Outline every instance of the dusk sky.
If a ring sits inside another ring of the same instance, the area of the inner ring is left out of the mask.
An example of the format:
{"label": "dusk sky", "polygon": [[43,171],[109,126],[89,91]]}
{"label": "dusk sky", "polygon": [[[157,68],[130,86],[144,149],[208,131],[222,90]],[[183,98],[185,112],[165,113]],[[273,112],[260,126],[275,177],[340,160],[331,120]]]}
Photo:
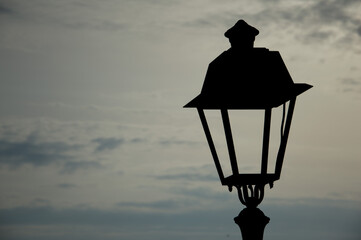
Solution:
{"label": "dusk sky", "polygon": [[[259,207],[271,219],[265,230],[264,240],[304,240],[361,240],[361,1],[357,0],[194,0],[190,1],[170,0],[0,0],[0,238],[5,240],[118,239],[130,240],[241,239],[240,230],[233,220],[243,208],[235,191],[230,193],[227,187],[221,186],[196,110],[182,107],[200,92],[208,64],[230,46],[223,33],[242,18],[261,32],[256,38],[255,47],[263,47],[280,52],[295,83],[310,83],[313,88],[298,97],[281,177],[271,189],[266,185],[264,200]],[[262,129],[262,116],[250,112],[241,123],[246,126],[239,143],[244,145],[239,154],[250,160],[260,155],[261,145],[251,141]],[[244,170],[253,169],[252,162],[247,161]],[[216,135],[216,142],[221,143],[222,139]]]}

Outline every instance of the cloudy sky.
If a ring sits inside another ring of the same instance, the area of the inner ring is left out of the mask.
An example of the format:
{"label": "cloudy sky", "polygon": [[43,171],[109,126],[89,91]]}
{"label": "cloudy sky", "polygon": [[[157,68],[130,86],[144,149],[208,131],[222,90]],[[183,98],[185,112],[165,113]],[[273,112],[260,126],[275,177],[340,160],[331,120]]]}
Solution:
{"label": "cloudy sky", "polygon": [[[259,206],[271,220],[265,231],[265,240],[304,239],[358,240],[361,236],[361,83],[361,2],[357,0],[233,0],[222,1],[210,0],[175,1],[159,0],[63,0],[0,0],[0,202],[0,239],[125,239],[130,240],[151,239],[240,239],[240,231],[232,220],[242,208],[234,191],[230,193],[219,183],[196,111],[181,107],[199,93],[208,63],[230,46],[223,33],[241,18],[260,30],[254,46],[280,51],[295,82],[305,82],[315,86],[298,98],[281,179],[271,191],[267,185],[264,202]],[[260,149],[252,135],[261,128],[257,124],[257,114],[248,113],[242,122],[246,127],[240,141],[245,146],[238,152],[250,160]],[[248,161],[244,169],[251,169],[252,162]],[[216,137],[216,144],[223,142],[221,138]]]}

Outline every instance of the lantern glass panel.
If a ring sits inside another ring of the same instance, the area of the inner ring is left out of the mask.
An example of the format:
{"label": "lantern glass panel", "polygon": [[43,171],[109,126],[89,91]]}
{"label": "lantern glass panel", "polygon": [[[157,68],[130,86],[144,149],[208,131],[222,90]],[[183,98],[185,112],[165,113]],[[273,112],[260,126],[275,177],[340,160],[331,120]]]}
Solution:
{"label": "lantern glass panel", "polygon": [[222,169],[223,172],[225,176],[229,176],[233,174],[232,173],[229,156],[226,139],[220,110],[204,110],[204,114],[205,114],[208,125],[215,147]]}
{"label": "lantern glass panel", "polygon": [[240,174],[249,173],[260,173],[261,169],[262,148],[263,136],[263,127],[264,111],[260,110],[228,110],[231,125],[233,138],[237,159],[239,172]]}

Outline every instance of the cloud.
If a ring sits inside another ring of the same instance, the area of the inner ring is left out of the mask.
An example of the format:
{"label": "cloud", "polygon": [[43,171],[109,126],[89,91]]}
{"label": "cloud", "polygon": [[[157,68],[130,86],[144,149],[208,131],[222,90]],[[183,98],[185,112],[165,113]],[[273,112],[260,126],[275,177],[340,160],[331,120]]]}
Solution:
{"label": "cloud", "polygon": [[72,151],[81,149],[83,146],[76,144],[72,145],[62,141],[51,141],[43,142],[39,141],[35,134],[30,134],[25,140],[21,141],[8,141],[4,139],[0,139],[0,164],[7,165],[13,167],[18,167],[25,164],[29,164],[35,166],[42,166],[51,164],[57,162],[63,162],[71,160],[74,157],[71,153]]}
{"label": "cloud", "polygon": [[58,183],[57,187],[65,189],[75,188],[77,186],[75,184],[63,183],[59,184]]}
{"label": "cloud", "polygon": [[97,145],[96,149],[95,147],[95,152],[101,152],[109,150],[113,150],[123,145],[124,144],[137,144],[142,143],[146,141],[145,139],[136,137],[137,138],[127,139],[123,138],[105,137],[99,137],[91,140],[91,142],[96,143]]}
{"label": "cloud", "polygon": [[99,137],[101,138],[96,138],[91,141],[94,142],[98,144],[98,145],[95,150],[97,152],[101,152],[107,150],[112,150],[118,147],[126,141],[122,138],[115,138],[111,137],[109,138],[105,138]]}
{"label": "cloud", "polygon": [[358,27],[361,23],[360,19],[358,18],[358,14],[350,14],[348,9],[360,9],[361,5],[359,1],[355,0],[324,0],[320,1],[316,1],[311,4],[305,4],[305,6],[300,8],[296,7],[289,12],[296,12],[295,17],[290,17],[293,22],[292,26],[296,26],[298,31],[298,36],[306,42],[304,43],[321,43],[325,40],[332,40],[335,44],[338,41],[342,41],[347,38],[353,39],[354,29]]}
{"label": "cloud", "polygon": [[42,198],[36,198],[32,200],[31,205],[32,207],[45,206],[50,206],[50,202],[51,204],[50,200]]}
{"label": "cloud", "polygon": [[154,177],[159,180],[173,180],[192,181],[219,181],[219,178],[214,174],[206,174],[188,173],[182,173],[178,174],[167,174]]}
{"label": "cloud", "polygon": [[[240,232],[232,220],[241,209],[234,205],[228,205],[227,209],[220,210],[216,208],[205,209],[196,211],[184,211],[180,213],[140,211],[135,209],[131,210],[104,210],[91,208],[81,209],[76,208],[56,209],[48,206],[31,208],[25,207],[6,209],[0,209],[0,227],[4,230],[12,229],[12,231],[2,231],[2,235],[7,234],[11,235],[13,239],[20,239],[20,235],[24,239],[70,239],[90,239],[99,239],[101,234],[102,239],[129,239],[138,240],[146,238],[150,240],[161,239],[204,239],[215,240],[230,235],[231,239],[239,239]],[[361,235],[360,226],[361,212],[360,208],[349,208],[355,204],[347,201],[338,202],[336,206],[323,199],[318,200],[309,199],[306,204],[295,203],[279,204],[264,204],[260,207],[266,215],[271,218],[270,224],[266,225],[265,239],[287,239],[291,236],[293,240],[310,239],[325,239],[336,240],[340,239],[359,240]],[[56,231],[43,231],[50,227],[56,228]],[[148,205],[157,205],[157,201]],[[167,203],[173,206],[171,201]]]}
{"label": "cloud", "polygon": [[314,11],[319,14],[318,15],[321,20],[326,23],[338,21],[345,23],[350,22],[359,22],[358,17],[358,15],[354,15],[347,11],[351,9],[357,7],[355,8],[360,7],[360,1],[358,0],[322,0],[320,1],[315,1],[314,4],[310,5],[308,9],[314,9]]}
{"label": "cloud", "polygon": [[359,26],[356,31],[357,31],[357,33],[361,38],[361,26]]}
{"label": "cloud", "polygon": [[130,25],[119,20],[119,18],[113,17],[117,12],[117,6],[111,0],[101,4],[95,1],[76,1],[52,2],[41,0],[33,0],[31,4],[30,4],[25,1],[14,1],[11,8],[0,5],[0,14],[10,14],[16,12],[16,15],[12,14],[14,18],[28,23],[43,24],[45,23],[53,27],[58,26],[71,29],[87,29],[105,31],[117,31],[125,29]]}
{"label": "cloud", "polygon": [[184,167],[170,168],[166,170],[166,174],[164,174],[153,176],[154,179],[161,180],[171,180],[192,181],[219,181],[219,177],[218,176],[215,168],[213,164],[204,164],[206,165],[195,167]]}
{"label": "cloud", "polygon": [[[277,3],[268,1],[261,1],[262,5],[256,2],[251,6],[259,5],[257,11],[253,10],[251,11],[246,8],[239,10],[239,5],[235,5],[234,9],[218,9],[215,11],[210,11],[206,14],[189,21],[184,26],[198,28],[202,27],[215,26],[230,27],[239,19],[243,19],[258,28],[267,29],[266,32],[261,31],[262,37],[265,34],[274,34],[274,28],[280,34],[285,34],[304,44],[321,44],[328,40],[332,44],[343,44],[358,41],[361,34],[361,20],[358,13],[361,11],[361,2],[357,0],[323,0],[319,1],[278,1]],[[279,38],[284,39],[284,35]]]}
{"label": "cloud", "polygon": [[172,145],[188,145],[192,146],[199,143],[199,142],[192,141],[186,140],[170,139],[164,139],[159,141],[159,144],[167,146]]}
{"label": "cloud", "polygon": [[345,78],[341,79],[342,88],[342,92],[352,92],[361,93],[361,81],[353,78]]}
{"label": "cloud", "polygon": [[304,43],[308,43],[309,44],[321,42],[328,39],[333,35],[336,33],[332,31],[313,30],[312,30],[311,31],[307,33],[303,36],[302,36]]}
{"label": "cloud", "polygon": [[[187,197],[188,201],[195,200],[194,206],[195,205],[202,205],[206,206],[210,204],[212,205],[221,202],[224,204],[227,202],[229,203],[238,198],[233,194],[230,194],[227,188],[224,187],[222,192],[216,192],[210,188],[208,187],[199,187],[193,188],[185,186],[178,186],[180,187],[175,187],[170,190],[171,191],[179,196],[182,196]],[[219,208],[223,208],[224,206],[220,205],[216,207]],[[208,204],[203,204],[207,202]]]}
{"label": "cloud", "polygon": [[346,79],[342,79],[342,84],[347,85],[357,86],[361,85],[361,81],[351,78],[344,78]]}
{"label": "cloud", "polygon": [[140,143],[145,141],[145,139],[139,138],[134,138],[129,141],[131,143]]}
{"label": "cloud", "polygon": [[0,14],[12,14],[13,12],[10,8],[6,7],[4,7],[1,3],[0,5]]}
{"label": "cloud", "polygon": [[61,173],[70,174],[75,172],[79,170],[95,169],[99,169],[103,166],[99,163],[95,161],[67,161],[64,165],[62,170]]}
{"label": "cloud", "polygon": [[35,167],[46,166],[53,164],[57,164],[63,167],[62,168],[59,173],[66,174],[70,174],[79,170],[96,169],[102,168],[102,166],[99,162],[91,161],[77,160],[79,157],[80,150],[85,150],[84,145],[76,144],[70,144],[64,141],[48,141],[40,140],[38,136],[34,133],[29,135],[25,140],[19,141],[11,141],[0,139],[0,165],[5,165],[15,169],[24,165],[31,165]]}
{"label": "cloud", "polygon": [[155,210],[170,209],[174,209],[185,205],[180,201],[168,200],[161,200],[163,201],[144,202],[119,202],[116,206],[130,208],[135,208],[139,211],[141,209],[150,209]]}

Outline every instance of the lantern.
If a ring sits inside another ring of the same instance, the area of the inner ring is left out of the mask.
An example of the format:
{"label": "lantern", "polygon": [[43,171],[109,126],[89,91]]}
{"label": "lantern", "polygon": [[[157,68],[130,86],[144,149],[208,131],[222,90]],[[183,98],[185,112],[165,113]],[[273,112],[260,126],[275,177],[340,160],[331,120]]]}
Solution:
{"label": "lantern", "polygon": [[[278,51],[270,51],[265,48],[253,48],[254,37],[258,34],[258,30],[250,26],[241,19],[235,26],[228,30],[225,34],[230,40],[232,47],[210,63],[202,89],[200,94],[183,107],[188,108],[196,108],[198,112],[209,146],[221,183],[231,190],[233,186],[237,188],[240,201],[247,206],[256,206],[262,201],[264,193],[264,186],[269,183],[272,188],[274,182],[280,178],[283,163],[294,109],[297,96],[313,86],[303,83],[294,83]],[[251,109],[264,111],[263,141],[260,173],[239,173],[234,141],[233,140],[228,110],[248,110]],[[224,175],[211,134],[204,111],[208,109],[217,110],[221,113],[232,173],[229,177]],[[281,126],[281,139],[273,173],[267,173],[272,108],[283,107],[283,114]],[[288,101],[288,107],[286,115],[286,105]],[[252,44],[245,44],[248,40]]]}

